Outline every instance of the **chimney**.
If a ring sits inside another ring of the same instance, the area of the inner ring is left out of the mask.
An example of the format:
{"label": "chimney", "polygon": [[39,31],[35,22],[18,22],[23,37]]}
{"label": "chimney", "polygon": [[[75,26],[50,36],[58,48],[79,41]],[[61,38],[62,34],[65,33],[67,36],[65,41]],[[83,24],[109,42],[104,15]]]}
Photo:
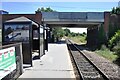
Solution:
{"label": "chimney", "polygon": [[42,15],[41,11],[35,11],[35,21],[37,21],[37,23],[41,24],[42,19]]}

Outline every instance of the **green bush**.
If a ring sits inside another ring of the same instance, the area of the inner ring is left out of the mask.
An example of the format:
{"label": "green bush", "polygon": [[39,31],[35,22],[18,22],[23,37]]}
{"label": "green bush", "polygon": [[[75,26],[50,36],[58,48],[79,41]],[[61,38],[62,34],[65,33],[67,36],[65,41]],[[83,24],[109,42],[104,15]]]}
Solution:
{"label": "green bush", "polygon": [[118,30],[115,34],[109,41],[109,46],[111,50],[116,44],[117,46],[117,44],[120,40],[120,30]]}
{"label": "green bush", "polygon": [[120,14],[120,7],[113,7],[111,13],[112,14]]}
{"label": "green bush", "polygon": [[105,46],[107,45],[102,45],[100,50],[103,50],[104,51],[109,49]]}
{"label": "green bush", "polygon": [[114,50],[119,57],[120,57],[120,40],[115,47],[114,45],[113,51]]}
{"label": "green bush", "polygon": [[118,23],[111,24],[110,22],[109,27],[108,38],[110,39],[114,36],[115,32],[116,32],[120,29],[117,24]]}
{"label": "green bush", "polygon": [[102,56],[107,59],[111,61],[112,61],[116,60],[117,56],[114,52],[110,51],[105,45],[102,45],[100,49],[101,50],[97,50],[95,51],[98,55]]}

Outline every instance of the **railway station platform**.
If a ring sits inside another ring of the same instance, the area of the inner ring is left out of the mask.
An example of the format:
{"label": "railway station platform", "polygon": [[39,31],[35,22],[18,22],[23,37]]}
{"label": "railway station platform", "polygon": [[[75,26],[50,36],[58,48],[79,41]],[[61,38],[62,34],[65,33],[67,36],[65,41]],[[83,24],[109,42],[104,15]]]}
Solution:
{"label": "railway station platform", "polygon": [[41,59],[35,60],[33,60],[33,67],[26,68],[24,69],[24,73],[20,76],[18,80],[22,78],[64,78],[68,79],[69,77],[69,80],[75,80],[75,76],[72,64],[70,58],[69,52],[68,51],[67,46],[65,42],[66,41],[62,41],[58,43],[48,44],[48,52],[46,52],[44,56],[41,57]]}

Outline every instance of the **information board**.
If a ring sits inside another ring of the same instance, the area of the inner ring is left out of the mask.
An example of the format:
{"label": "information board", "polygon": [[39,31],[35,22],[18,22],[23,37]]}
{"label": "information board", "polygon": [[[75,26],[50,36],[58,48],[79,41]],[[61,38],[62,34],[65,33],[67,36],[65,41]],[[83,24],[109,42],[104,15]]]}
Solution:
{"label": "information board", "polygon": [[12,47],[8,48],[0,50],[0,80],[10,73],[14,70],[16,69],[16,62],[15,51],[15,47]]}

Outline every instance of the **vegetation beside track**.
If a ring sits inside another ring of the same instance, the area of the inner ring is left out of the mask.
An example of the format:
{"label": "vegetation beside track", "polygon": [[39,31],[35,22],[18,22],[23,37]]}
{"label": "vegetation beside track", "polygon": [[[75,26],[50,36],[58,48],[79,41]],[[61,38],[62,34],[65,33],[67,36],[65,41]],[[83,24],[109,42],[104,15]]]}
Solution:
{"label": "vegetation beside track", "polygon": [[114,61],[118,58],[118,57],[115,52],[111,51],[104,45],[102,45],[101,49],[97,50],[95,50],[95,54],[96,53],[101,56],[102,56],[107,59],[113,62]]}
{"label": "vegetation beside track", "polygon": [[118,64],[119,66],[120,64],[119,62],[120,58],[120,30],[119,29],[115,32],[113,33],[115,33],[108,41],[107,46],[109,47],[107,47],[104,45],[102,45],[100,49],[95,51],[96,53],[110,60],[111,61],[112,61]]}
{"label": "vegetation beside track", "polygon": [[85,45],[87,41],[86,40],[86,35],[81,36],[82,35],[76,36],[73,37],[71,36],[68,38],[79,44],[85,43]]}

